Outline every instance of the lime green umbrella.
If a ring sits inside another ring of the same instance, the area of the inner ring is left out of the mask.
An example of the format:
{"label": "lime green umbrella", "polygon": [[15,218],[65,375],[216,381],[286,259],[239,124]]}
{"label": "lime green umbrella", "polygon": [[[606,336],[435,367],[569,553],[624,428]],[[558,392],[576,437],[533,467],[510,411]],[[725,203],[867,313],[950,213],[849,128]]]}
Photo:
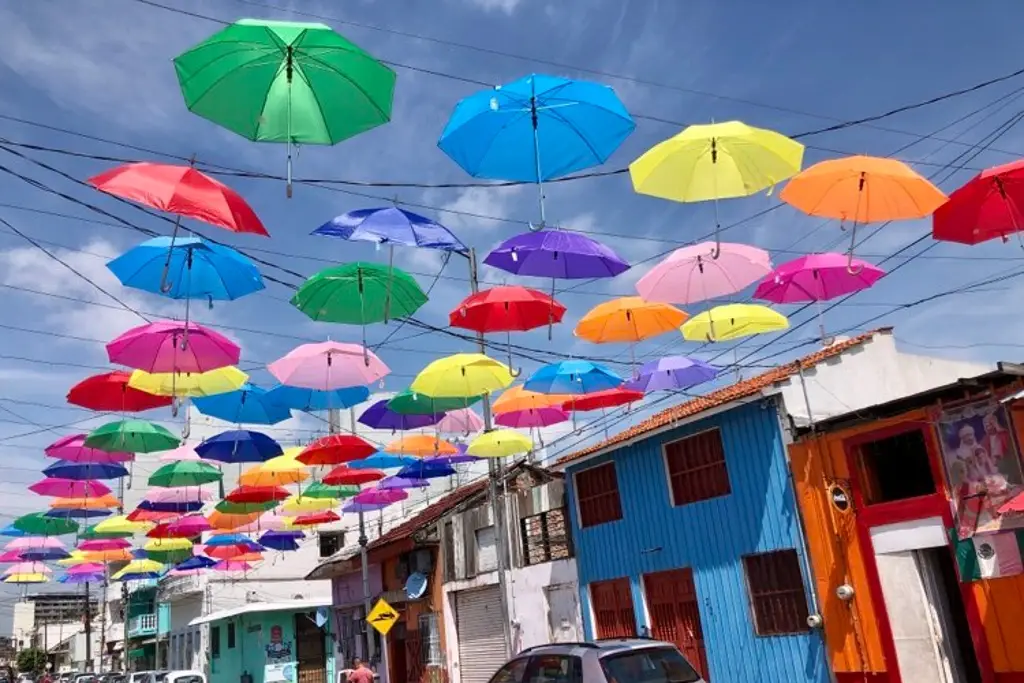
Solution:
{"label": "lime green umbrella", "polygon": [[169,488],[189,486],[195,486],[220,481],[223,475],[218,467],[202,461],[175,461],[162,466],[151,475],[148,481],[149,485]]}
{"label": "lime green umbrella", "polygon": [[482,396],[450,398],[434,398],[408,390],[405,390],[397,394],[388,401],[387,406],[393,412],[404,415],[427,415],[441,413],[462,408],[466,408],[480,401]]}
{"label": "lime green umbrella", "polygon": [[17,529],[31,536],[57,536],[74,533],[79,530],[79,524],[66,517],[49,517],[44,512],[25,514],[17,519],[11,524]]}
{"label": "lime green umbrella", "polygon": [[253,502],[233,502],[225,499],[216,504],[215,509],[224,514],[249,514],[259,512],[264,512],[275,508],[280,501]]}
{"label": "lime green umbrella", "polygon": [[111,531],[107,532],[101,531],[97,531],[97,525],[92,525],[79,534],[79,540],[102,540],[130,538],[134,536],[134,532],[120,531]]}
{"label": "lime green umbrella", "polygon": [[292,144],[332,145],[390,121],[396,77],[395,72],[324,24],[244,19],[231,24],[173,60],[187,109],[252,141],[288,144],[288,196],[291,197]]}
{"label": "lime green umbrella", "polygon": [[110,452],[148,453],[173,449],[180,445],[181,440],[164,427],[147,421],[139,420],[123,420],[105,424],[90,433],[85,439],[84,446]]}
{"label": "lime green umbrella", "polygon": [[318,482],[314,482],[301,492],[301,496],[306,498],[321,499],[337,499],[348,498],[357,495],[360,491],[359,486],[343,485],[334,486]]}

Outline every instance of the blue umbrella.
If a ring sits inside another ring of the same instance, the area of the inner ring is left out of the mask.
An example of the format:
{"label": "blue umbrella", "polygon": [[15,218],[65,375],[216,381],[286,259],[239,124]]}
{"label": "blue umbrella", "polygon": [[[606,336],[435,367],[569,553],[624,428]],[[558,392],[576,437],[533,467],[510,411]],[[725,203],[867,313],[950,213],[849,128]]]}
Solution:
{"label": "blue umbrella", "polygon": [[198,500],[178,501],[156,501],[143,500],[136,506],[140,509],[153,512],[189,513],[198,511],[204,506],[203,502]]}
{"label": "blue umbrella", "polygon": [[44,513],[48,517],[70,519],[89,519],[105,517],[111,514],[110,510],[73,508],[71,509],[54,509]]}
{"label": "blue umbrella", "polygon": [[453,467],[443,462],[417,459],[416,461],[401,468],[395,476],[402,479],[421,480],[455,475],[456,471]]}
{"label": "blue umbrella", "polygon": [[8,525],[0,530],[0,536],[11,537],[17,538],[18,537],[23,537],[27,535],[26,533],[18,529],[12,525]]}
{"label": "blue umbrella", "polygon": [[437,424],[444,417],[444,413],[408,415],[397,413],[388,407],[388,398],[375,403],[362,412],[358,419],[360,423],[375,429],[389,429],[393,431],[400,431],[417,429]]}
{"label": "blue umbrella", "polygon": [[120,576],[118,580],[123,582],[149,580],[161,578],[161,573],[157,572],[135,572],[133,573],[127,573]]}
{"label": "blue umbrella", "polygon": [[259,543],[264,547],[280,551],[293,551],[299,549],[298,540],[306,536],[300,531],[269,531],[260,536]]}
{"label": "blue umbrella", "polygon": [[148,559],[148,552],[141,548],[131,549],[131,556],[135,559]]}
{"label": "blue umbrella", "polygon": [[30,561],[37,561],[41,562],[45,561],[62,560],[71,556],[65,549],[53,547],[54,548],[34,548],[25,550],[20,552],[20,556],[23,560]]}
{"label": "blue umbrella", "polygon": [[338,216],[314,230],[311,234],[332,237],[353,241],[366,241],[378,244],[409,246],[459,252],[468,252],[467,247],[446,227],[424,216],[395,207],[354,210]]}
{"label": "blue umbrella", "polygon": [[418,459],[414,457],[395,455],[382,452],[377,452],[367,458],[360,460],[356,460],[346,463],[349,468],[354,469],[389,469],[400,468],[415,463]]}
{"label": "blue umbrella", "polygon": [[236,250],[192,237],[156,237],[140,244],[108,263],[108,267],[123,285],[175,299],[200,299],[230,301],[266,288],[256,265]]}
{"label": "blue umbrella", "polygon": [[315,390],[283,385],[278,385],[270,390],[267,395],[268,400],[288,408],[307,412],[350,408],[363,402],[370,396],[370,390],[364,386],[347,387],[328,391]]}
{"label": "blue umbrella", "polygon": [[179,571],[186,571],[209,568],[215,565],[217,561],[204,556],[193,556],[174,566],[172,570]]}
{"label": "blue umbrella", "polygon": [[282,449],[275,440],[263,433],[249,430],[231,430],[217,434],[195,447],[195,451],[201,458],[225,463],[262,462],[282,454]]}
{"label": "blue umbrella", "polygon": [[239,390],[207,397],[200,397],[192,399],[193,404],[202,414],[233,423],[261,424],[272,425],[291,418],[290,408],[272,399],[271,391],[247,383]]}
{"label": "blue umbrella", "polygon": [[46,477],[79,480],[113,479],[125,477],[129,474],[128,470],[120,464],[114,463],[83,463],[59,460],[42,471]]}
{"label": "blue umbrella", "polygon": [[70,584],[97,583],[103,582],[105,577],[102,573],[83,573],[79,574],[65,574],[60,576],[57,580],[59,583]]}
{"label": "blue umbrella", "polygon": [[524,383],[524,388],[529,391],[547,394],[568,394],[579,395],[617,388],[623,383],[622,378],[603,366],[588,361],[576,360],[569,360],[543,366],[533,373]]}
{"label": "blue umbrella", "polygon": [[251,539],[244,535],[239,533],[231,533],[227,534],[218,534],[210,537],[204,545],[212,547],[237,545],[250,543]]}

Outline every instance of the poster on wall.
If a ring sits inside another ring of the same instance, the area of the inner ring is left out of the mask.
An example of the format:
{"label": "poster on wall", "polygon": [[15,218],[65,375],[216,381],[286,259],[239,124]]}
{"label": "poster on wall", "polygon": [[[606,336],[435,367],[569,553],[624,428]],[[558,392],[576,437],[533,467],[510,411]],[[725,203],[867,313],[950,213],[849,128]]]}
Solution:
{"label": "poster on wall", "polygon": [[1005,407],[991,398],[945,409],[939,414],[937,425],[947,479],[949,483],[958,539],[1024,527],[1024,513],[1007,509],[1009,502],[1024,493],[1024,477],[1019,450]]}
{"label": "poster on wall", "polygon": [[292,660],[292,649],[290,641],[286,642],[283,639],[283,628],[279,625],[273,625],[270,630],[270,641],[265,647],[267,661],[268,665],[276,663],[284,663]]}
{"label": "poster on wall", "polygon": [[269,663],[265,665],[263,683],[295,683],[297,666],[295,662],[283,662],[279,663]]}

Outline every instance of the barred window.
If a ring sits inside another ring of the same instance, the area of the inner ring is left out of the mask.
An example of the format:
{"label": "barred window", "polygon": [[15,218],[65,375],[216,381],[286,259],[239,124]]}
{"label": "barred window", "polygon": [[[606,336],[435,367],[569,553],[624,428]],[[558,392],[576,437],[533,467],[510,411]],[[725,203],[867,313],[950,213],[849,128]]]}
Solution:
{"label": "barred window", "polygon": [[799,559],[795,550],[787,549],[771,552],[746,556],[743,560],[752,607],[756,634],[762,636],[793,634],[807,631],[808,609]]}
{"label": "barred window", "polygon": [[731,491],[721,434],[718,429],[712,429],[675,441],[666,443],[664,448],[670,488],[673,505],[679,506],[728,495]]}
{"label": "barred window", "polygon": [[622,519],[622,511],[614,462],[611,462],[577,472],[575,476],[576,493],[581,527],[585,528]]}
{"label": "barred window", "polygon": [[524,563],[531,565],[572,557],[571,539],[566,521],[567,515],[565,508],[560,508],[525,517],[520,520]]}

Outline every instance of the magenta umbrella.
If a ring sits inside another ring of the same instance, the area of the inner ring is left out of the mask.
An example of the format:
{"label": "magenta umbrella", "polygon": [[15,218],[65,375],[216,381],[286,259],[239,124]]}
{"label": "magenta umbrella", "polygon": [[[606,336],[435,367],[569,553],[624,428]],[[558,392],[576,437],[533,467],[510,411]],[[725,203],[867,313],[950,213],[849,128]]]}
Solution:
{"label": "magenta umbrella", "polygon": [[130,329],[106,345],[110,362],[153,373],[200,373],[238,364],[240,357],[240,348],[225,336],[195,323],[168,321],[158,321]]}
{"label": "magenta umbrella", "polygon": [[31,491],[42,496],[78,498],[98,498],[111,493],[111,489],[100,481],[94,480],[76,480],[60,478],[46,478],[34,483],[27,488]]}
{"label": "magenta umbrella", "polygon": [[464,434],[466,435],[480,431],[485,427],[482,418],[471,409],[467,408],[461,408],[447,412],[441,420],[437,423],[436,428],[439,433],[446,434]]}
{"label": "magenta umbrella", "polygon": [[46,448],[45,452],[48,457],[79,463],[102,464],[108,464],[128,462],[134,460],[134,454],[126,452],[109,452],[85,446],[84,442],[88,435],[84,434],[75,434],[61,438]]}
{"label": "magenta umbrella", "polygon": [[131,547],[131,543],[124,539],[89,539],[81,542],[77,547],[78,550],[85,552],[103,552],[125,549]]}
{"label": "magenta umbrella", "polygon": [[200,515],[188,515],[168,524],[167,529],[167,533],[172,535],[169,537],[186,538],[191,538],[212,529],[207,519]]}
{"label": "magenta umbrella", "polygon": [[84,563],[69,567],[66,571],[67,574],[75,575],[78,574],[98,574],[102,575],[105,571],[105,565],[101,563]]}
{"label": "magenta umbrella", "polygon": [[188,461],[197,461],[201,459],[192,446],[184,445],[180,447],[164,453],[158,459],[163,462]]}
{"label": "magenta umbrella", "polygon": [[494,417],[496,423],[505,427],[526,429],[527,428],[539,428],[561,423],[570,420],[569,414],[561,408],[552,406],[533,409],[513,411],[498,414]]}
{"label": "magenta umbrella", "polygon": [[144,496],[144,500],[154,503],[175,503],[182,504],[192,502],[206,502],[212,500],[212,493],[204,490],[198,487],[176,487],[172,488],[154,487],[148,490]]}
{"label": "magenta umbrella", "polygon": [[374,488],[362,491],[351,499],[352,503],[364,505],[387,505],[407,499],[409,495],[404,489],[382,489]]}
{"label": "magenta umbrella", "polygon": [[213,565],[212,569],[216,571],[225,572],[245,572],[252,569],[252,565],[246,561],[238,560],[222,560]]}
{"label": "magenta umbrella", "polygon": [[645,301],[679,304],[688,304],[729,295],[740,291],[771,272],[770,256],[766,251],[749,245],[729,243],[721,243],[718,258],[713,258],[716,247],[714,242],[707,242],[678,249],[648,271],[636,284],[636,290]]}
{"label": "magenta umbrella", "polygon": [[11,550],[0,553],[0,563],[11,563],[20,562],[23,560],[21,551],[17,550]]}
{"label": "magenta umbrella", "polygon": [[297,347],[281,358],[270,364],[268,368],[272,375],[284,385],[314,390],[329,391],[342,388],[369,385],[389,374],[391,370],[373,352],[357,344],[326,341],[328,342],[305,344]]}

